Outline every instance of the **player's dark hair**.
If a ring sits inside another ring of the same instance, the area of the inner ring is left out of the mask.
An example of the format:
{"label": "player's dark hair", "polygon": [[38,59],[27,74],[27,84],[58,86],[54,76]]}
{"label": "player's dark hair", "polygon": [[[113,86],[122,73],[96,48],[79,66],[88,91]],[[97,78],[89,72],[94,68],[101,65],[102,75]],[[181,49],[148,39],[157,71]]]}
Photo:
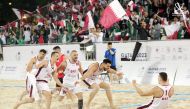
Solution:
{"label": "player's dark hair", "polygon": [[44,49],[42,49],[38,52],[41,52],[45,54],[48,52]]}
{"label": "player's dark hair", "polygon": [[61,49],[60,46],[56,46],[52,49],[54,50]]}
{"label": "player's dark hair", "polygon": [[107,64],[107,63],[111,64],[111,61],[109,59],[105,59],[104,58],[103,63]]}
{"label": "player's dark hair", "polygon": [[161,78],[163,81],[167,81],[168,78],[167,73],[163,72],[160,72],[159,74]]}
{"label": "player's dark hair", "polygon": [[112,42],[108,42],[108,45],[112,45]]}

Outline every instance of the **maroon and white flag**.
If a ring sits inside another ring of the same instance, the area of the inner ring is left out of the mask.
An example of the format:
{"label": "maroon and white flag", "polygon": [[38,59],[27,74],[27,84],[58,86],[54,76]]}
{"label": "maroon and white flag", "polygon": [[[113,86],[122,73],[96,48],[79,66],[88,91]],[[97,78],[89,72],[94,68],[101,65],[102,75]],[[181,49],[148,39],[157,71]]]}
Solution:
{"label": "maroon and white flag", "polygon": [[100,22],[101,25],[105,27],[103,28],[109,28],[115,23],[121,20],[121,19],[126,13],[122,6],[121,5],[118,0],[115,0],[111,2],[106,8],[103,12],[99,22]]}
{"label": "maroon and white flag", "polygon": [[84,25],[83,29],[86,29],[95,28],[93,19],[90,11],[89,11],[86,16],[85,19]]}

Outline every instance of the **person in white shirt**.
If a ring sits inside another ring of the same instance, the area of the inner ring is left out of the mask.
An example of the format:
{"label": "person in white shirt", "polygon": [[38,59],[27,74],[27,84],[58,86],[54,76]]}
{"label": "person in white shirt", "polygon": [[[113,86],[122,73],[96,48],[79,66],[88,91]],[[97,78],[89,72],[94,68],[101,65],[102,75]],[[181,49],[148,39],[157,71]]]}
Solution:
{"label": "person in white shirt", "polygon": [[92,41],[93,42],[103,42],[103,32],[101,32],[101,28],[98,27],[97,30],[93,29],[91,29],[91,33],[89,34],[90,38]]}

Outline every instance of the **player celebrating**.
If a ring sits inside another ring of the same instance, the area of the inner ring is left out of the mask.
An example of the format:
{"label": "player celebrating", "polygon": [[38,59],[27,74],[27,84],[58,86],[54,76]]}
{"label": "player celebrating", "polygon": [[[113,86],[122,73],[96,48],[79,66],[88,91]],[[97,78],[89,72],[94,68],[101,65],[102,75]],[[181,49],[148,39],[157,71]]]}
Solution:
{"label": "player celebrating", "polygon": [[[58,70],[62,67],[64,67],[65,68],[64,73],[63,84],[61,84],[61,83],[58,79],[56,74],[54,74],[54,78],[58,85],[62,86],[61,93],[60,91],[60,96],[64,96],[66,92],[67,97],[68,96],[69,96],[74,93],[78,98],[78,109],[82,109],[83,107],[83,100],[82,91],[79,86],[78,82],[79,78],[79,72],[82,73],[83,71],[82,66],[81,68],[81,64],[78,60],[78,54],[76,50],[73,50],[70,55],[69,59],[65,60],[60,66],[57,70]],[[58,81],[60,82],[57,82]]]}
{"label": "player celebrating", "polygon": [[168,103],[171,97],[174,93],[174,89],[170,84],[169,86],[167,73],[163,72],[162,72],[160,73],[159,74],[158,80],[159,84],[159,85],[155,87],[148,91],[142,91],[137,85],[135,80],[132,81],[133,85],[137,92],[140,96],[153,96],[153,100],[147,105],[142,106],[136,109],[166,109],[168,105]]}
{"label": "player celebrating", "polygon": [[86,108],[88,109],[90,108],[90,104],[93,99],[94,98],[96,94],[99,90],[101,88],[105,89],[108,100],[109,100],[110,106],[113,109],[115,109],[115,107],[113,103],[112,95],[110,85],[105,82],[102,81],[97,77],[102,73],[100,72],[107,71],[108,73],[112,73],[117,75],[120,80],[122,77],[122,73],[116,71],[110,68],[111,64],[111,61],[108,59],[104,59],[102,63],[100,64],[97,62],[90,65],[88,69],[84,71],[83,76],[81,78],[82,81],[89,86],[89,88],[93,89],[93,90],[90,94],[89,98],[87,102]]}
{"label": "player celebrating", "polygon": [[[34,100],[37,101],[39,100],[39,94],[37,92],[36,81],[35,74],[34,76],[33,71],[37,71],[40,67],[42,67],[44,63],[45,63],[44,58],[46,54],[46,50],[42,49],[40,50],[38,55],[32,58],[31,59],[27,65],[26,71],[27,71],[26,85],[26,89],[22,94],[19,99],[18,103],[14,106],[14,109],[17,109],[21,104],[30,103],[34,102]],[[29,99],[28,97],[23,100],[23,98],[25,95],[29,94]]]}
{"label": "player celebrating", "polygon": [[[44,95],[46,99],[46,109],[50,109],[51,105],[51,93],[50,89],[48,85],[48,82],[51,78],[51,74],[54,70],[55,66],[56,61],[57,63],[58,57],[58,53],[56,52],[52,52],[51,56],[51,60],[49,61],[45,61],[39,64],[42,66],[37,70],[33,70],[32,72],[35,76],[36,80],[36,86],[38,91],[36,92],[32,92],[31,90],[30,95],[37,95],[33,93],[37,93],[39,92],[43,94],[41,95]],[[17,104],[14,108],[15,109],[17,109],[20,105],[28,103],[30,103],[34,102],[34,98],[32,97],[29,98],[31,99],[26,99],[22,100],[19,102]],[[33,89],[33,85],[35,85],[34,83],[31,87],[31,89]]]}
{"label": "player celebrating", "polygon": [[[53,51],[59,53],[59,58],[57,62],[56,61],[56,65],[58,68],[61,64],[66,58],[66,56],[65,55],[61,53],[61,48],[59,46],[55,46],[53,49]],[[58,70],[60,71],[57,71],[58,75],[58,79],[59,79],[61,83],[63,83],[64,73],[63,74],[64,68],[63,67]],[[56,90],[60,91],[61,89],[61,88],[57,83],[56,85]]]}

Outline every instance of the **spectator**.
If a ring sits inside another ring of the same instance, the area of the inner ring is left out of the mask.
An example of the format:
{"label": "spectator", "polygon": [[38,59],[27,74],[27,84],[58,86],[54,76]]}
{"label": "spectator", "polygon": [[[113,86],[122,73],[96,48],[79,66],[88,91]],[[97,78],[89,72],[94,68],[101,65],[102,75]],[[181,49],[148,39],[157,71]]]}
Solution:
{"label": "spectator", "polygon": [[138,31],[138,33],[140,40],[148,40],[148,36],[150,39],[150,36],[146,28],[146,23],[143,21],[141,21],[141,23],[140,27],[135,23],[137,22],[134,22],[134,26]]}
{"label": "spectator", "polygon": [[1,31],[0,34],[0,38],[2,42],[3,45],[7,44],[6,43],[6,38],[3,31]]}
{"label": "spectator", "polygon": [[110,60],[111,62],[111,68],[115,70],[116,70],[116,49],[112,47],[112,43],[110,41],[107,46],[108,48],[107,49],[109,50],[106,50],[104,57]]}
{"label": "spectator", "polygon": [[67,28],[66,30],[65,28],[64,33],[62,39],[62,43],[67,43],[68,40],[69,42],[68,32]]}
{"label": "spectator", "polygon": [[12,33],[9,35],[10,37],[7,42],[7,44],[11,45],[15,45],[17,41],[16,39],[16,35],[15,37],[14,33]]}
{"label": "spectator", "polygon": [[[44,12],[39,15],[32,16],[31,19],[36,21],[32,22],[26,19],[21,24],[22,30],[18,27],[13,26],[12,23],[5,26],[7,31],[0,33],[0,37],[4,45],[9,40],[10,36],[10,31],[14,31],[16,34],[16,39],[20,39],[20,36],[24,36],[24,40],[26,44],[37,44],[40,35],[44,36],[43,37],[44,43],[51,43],[74,42],[80,42],[84,40],[84,36],[87,36],[89,32],[83,29],[84,19],[86,15],[87,11],[91,10],[94,23],[96,25],[96,29],[90,32],[89,38],[94,42],[111,41],[134,40],[147,40],[151,36],[153,40],[159,40],[161,37],[160,32],[165,29],[164,26],[169,24],[179,24],[184,19],[179,12],[178,16],[173,18],[173,12],[176,2],[180,3],[181,6],[183,2],[186,4],[181,7],[184,12],[186,18],[185,20],[190,23],[189,15],[190,5],[190,0],[149,0],[135,1],[136,4],[132,6],[126,5],[130,0],[118,0],[125,8],[127,12],[129,19],[128,21],[122,20],[114,24],[111,28],[107,29],[102,29],[99,24],[99,21],[103,11],[106,7],[112,0],[107,1],[99,0],[94,4],[93,8],[88,1],[85,5],[81,0],[77,1],[71,0],[67,1],[67,5],[61,5],[58,3],[51,3],[55,5],[52,8],[52,5],[47,5],[51,7],[43,8]],[[76,7],[77,12],[73,12],[72,7]],[[60,26],[64,26],[64,30],[59,30]],[[66,37],[62,37],[65,35],[63,31],[66,29]],[[179,31],[183,31],[182,26]],[[166,36],[166,40],[170,36]],[[42,20],[35,20],[37,19],[44,19]],[[45,18],[41,17],[45,15]],[[184,39],[186,37],[185,32]],[[174,19],[173,23],[171,21]],[[43,34],[40,32],[43,31]],[[6,37],[6,41],[4,40]]]}
{"label": "spectator", "polygon": [[[38,31],[34,31],[32,37],[32,44],[38,44],[39,35],[38,37],[37,32]],[[19,39],[22,40],[22,38]]]}
{"label": "spectator", "polygon": [[44,44],[43,34],[44,34],[42,30],[40,33],[40,35],[38,39],[38,43],[40,44]]}
{"label": "spectator", "polygon": [[31,29],[29,25],[25,25],[24,30],[24,39],[26,44],[29,44],[31,40],[30,36],[31,38]]}
{"label": "spectator", "polygon": [[48,37],[50,33],[50,31],[49,27],[45,25],[44,30],[44,43],[48,43],[49,37]]}
{"label": "spectator", "polygon": [[59,31],[58,32],[57,43],[62,43],[62,38],[64,33],[63,32],[63,28],[61,28],[57,30]]}
{"label": "spectator", "polygon": [[[115,70],[117,70],[116,67],[116,49],[114,48],[112,48],[112,44],[110,41],[107,46],[108,46],[108,50],[106,50],[104,57],[110,60],[111,62],[111,67],[109,67]],[[112,83],[113,77],[113,75],[109,73],[110,79],[111,84]]]}

